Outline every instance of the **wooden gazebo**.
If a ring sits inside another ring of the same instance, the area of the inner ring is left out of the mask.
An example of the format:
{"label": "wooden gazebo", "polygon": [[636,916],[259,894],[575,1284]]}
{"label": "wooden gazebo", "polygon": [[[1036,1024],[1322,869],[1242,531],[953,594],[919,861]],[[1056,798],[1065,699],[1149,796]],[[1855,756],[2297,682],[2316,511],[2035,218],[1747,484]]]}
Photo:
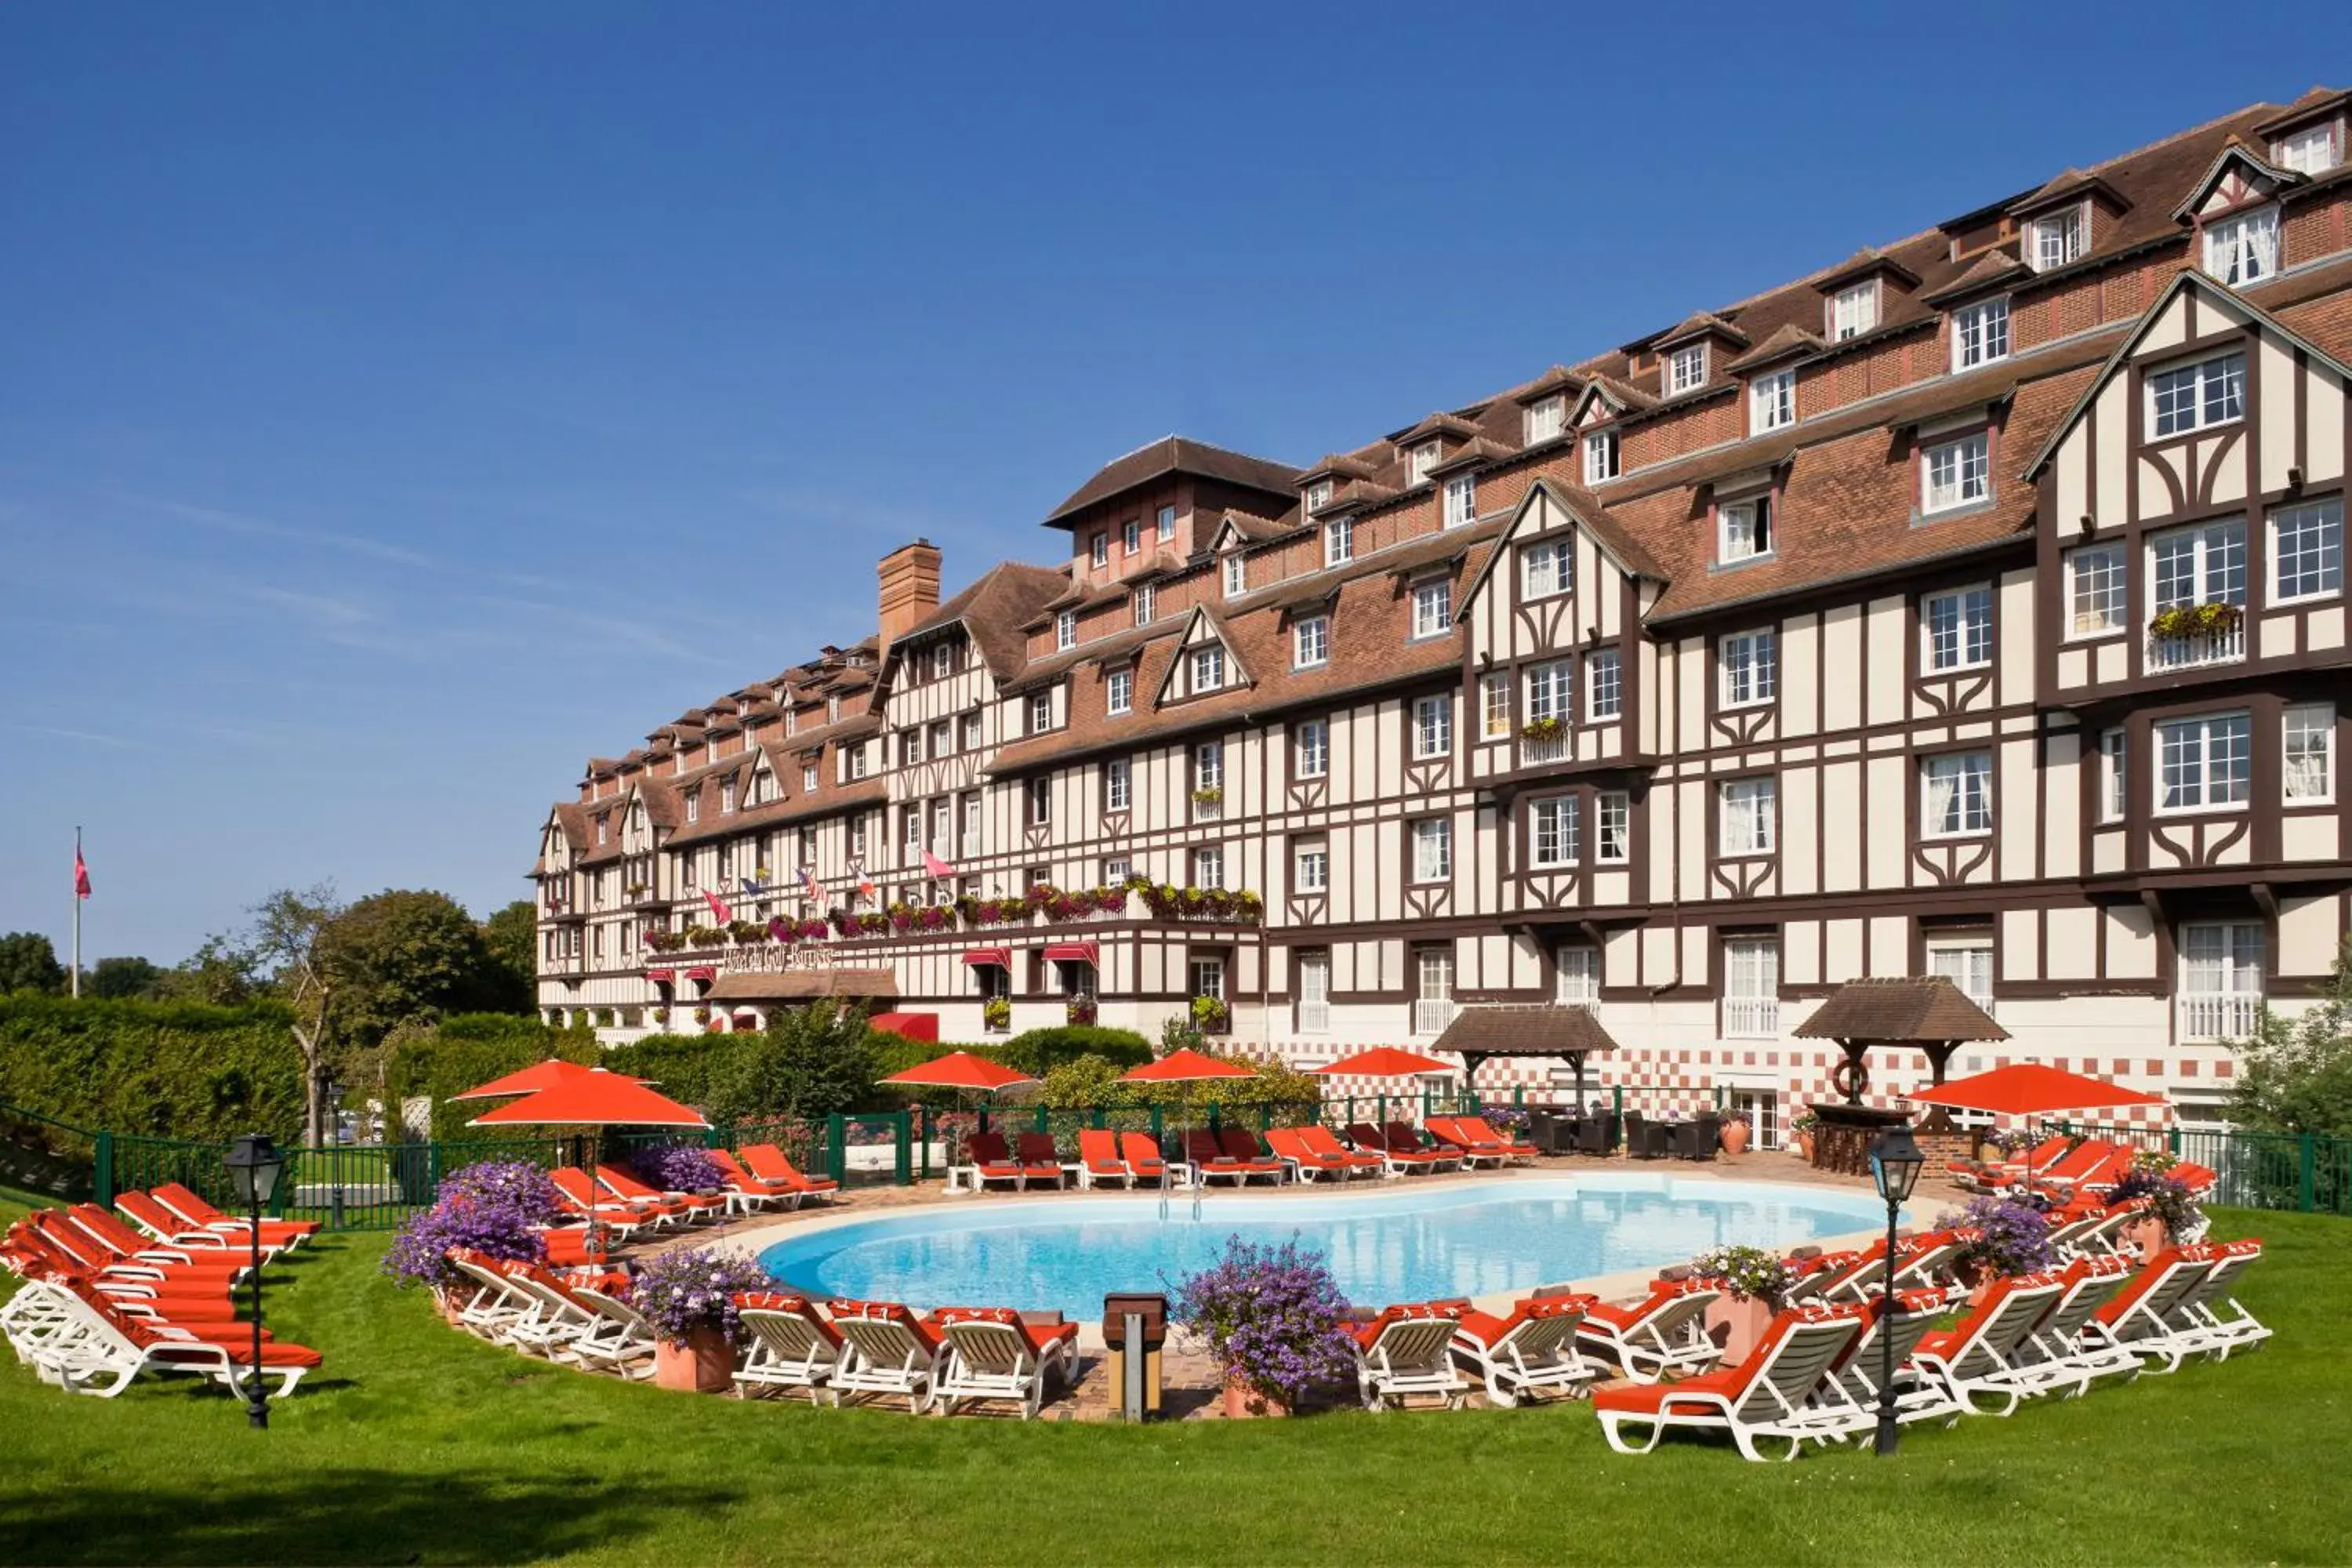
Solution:
{"label": "wooden gazebo", "polygon": [[1832,1077],[1843,1102],[1813,1104],[1819,1125],[1813,1140],[1813,1163],[1820,1168],[1850,1173],[1866,1171],[1869,1143],[1883,1128],[1909,1121],[1907,1112],[1865,1107],[1862,1100],[1870,1082],[1866,1057],[1871,1046],[1916,1048],[1927,1057],[1934,1084],[1943,1083],[1951,1053],[1964,1043],[2005,1040],[2009,1035],[1947,976],[1864,978],[1844,983],[1793,1033],[1797,1038],[1834,1040],[1846,1058]]}
{"label": "wooden gazebo", "polygon": [[1541,1004],[1482,1004],[1464,1005],[1430,1048],[1457,1054],[1465,1060],[1465,1087],[1474,1087],[1475,1071],[1484,1061],[1496,1058],[1556,1058],[1570,1061],[1574,1072],[1574,1093],[1580,1108],[1583,1097],[1585,1060],[1591,1054],[1616,1050],[1618,1046],[1588,1006]]}

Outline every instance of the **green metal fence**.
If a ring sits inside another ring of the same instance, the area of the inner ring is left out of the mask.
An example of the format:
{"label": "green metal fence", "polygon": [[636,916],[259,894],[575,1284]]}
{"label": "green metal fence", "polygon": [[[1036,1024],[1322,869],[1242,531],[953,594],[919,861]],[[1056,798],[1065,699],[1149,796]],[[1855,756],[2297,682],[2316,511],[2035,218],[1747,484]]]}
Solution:
{"label": "green metal fence", "polygon": [[2051,1130],[2166,1152],[2176,1159],[2205,1166],[2218,1173],[2213,1201],[2223,1205],[2352,1215],[2352,1137],[2169,1127],[2085,1125],[2062,1121],[2050,1123]]}

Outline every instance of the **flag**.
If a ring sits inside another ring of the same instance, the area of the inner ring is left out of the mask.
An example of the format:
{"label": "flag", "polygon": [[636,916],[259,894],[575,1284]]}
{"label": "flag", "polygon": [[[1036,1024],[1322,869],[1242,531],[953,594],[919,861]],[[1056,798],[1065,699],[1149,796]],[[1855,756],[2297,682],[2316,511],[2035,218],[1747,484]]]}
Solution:
{"label": "flag", "polygon": [[91,883],[80,847],[78,843],[75,855],[75,891],[79,899],[87,900],[91,896]]}
{"label": "flag", "polygon": [[821,904],[824,899],[811,867],[804,864],[800,868],[800,878],[807,897],[812,900]]}
{"label": "flag", "polygon": [[850,874],[856,879],[860,893],[868,898],[876,896],[876,885],[866,874],[861,859],[853,858],[849,864]]}
{"label": "flag", "polygon": [[765,886],[753,878],[746,877],[740,879],[740,892],[748,898],[756,898],[763,895],[766,890]]}
{"label": "flag", "polygon": [[704,889],[703,895],[716,919],[723,924],[730,922],[733,917],[728,905],[714,892]]}
{"label": "flag", "polygon": [[955,868],[930,851],[926,850],[922,858],[924,868],[928,875],[935,879],[945,880],[952,879],[955,874]]}

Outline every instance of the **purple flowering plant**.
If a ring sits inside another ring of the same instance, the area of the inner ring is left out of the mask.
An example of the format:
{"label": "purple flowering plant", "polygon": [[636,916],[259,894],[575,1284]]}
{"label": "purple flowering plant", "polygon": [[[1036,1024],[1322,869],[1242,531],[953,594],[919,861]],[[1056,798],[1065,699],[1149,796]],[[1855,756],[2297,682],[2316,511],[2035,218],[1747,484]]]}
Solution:
{"label": "purple flowering plant", "polygon": [[1772,1311],[1780,1310],[1798,1280],[1795,1269],[1778,1254],[1752,1246],[1722,1246],[1700,1255],[1691,1262],[1695,1275],[1734,1294],[1762,1300]]}
{"label": "purple flowering plant", "polygon": [[2190,1188],[2179,1179],[2168,1173],[2168,1169],[2136,1165],[2105,1197],[2110,1208],[2138,1199],[2146,1199],[2153,1215],[2163,1223],[2168,1238],[2176,1243],[2196,1233],[2202,1219],[2202,1212],[2192,1197]]}
{"label": "purple flowering plant", "polygon": [[1302,1248],[1296,1237],[1277,1246],[1251,1244],[1234,1235],[1215,1264],[1185,1278],[1177,1288],[1176,1317],[1179,1324],[1202,1336],[1227,1379],[1245,1384],[1258,1394],[1295,1406],[1304,1391],[1319,1383],[1346,1376],[1353,1368],[1352,1342],[1344,1326],[1349,1306],[1321,1252]]}
{"label": "purple flowering plant", "polygon": [[667,1342],[683,1342],[696,1328],[716,1328],[732,1343],[742,1331],[733,1297],[739,1293],[777,1289],[778,1282],[751,1260],[737,1254],[706,1247],[667,1252],[643,1264],[631,1286],[630,1301]]}
{"label": "purple flowering plant", "polygon": [[1514,1135],[1524,1135],[1531,1126],[1530,1113],[1521,1106],[1497,1106],[1482,1107],[1478,1114],[1490,1127],[1498,1132]]}
{"label": "purple flowering plant", "polygon": [[1994,1196],[1980,1196],[1970,1200],[1960,1211],[1948,1211],[1936,1221],[1938,1228],[1965,1228],[1979,1234],[1963,1243],[1952,1260],[1956,1266],[1973,1264],[1995,1276],[2026,1274],[2055,1268],[2059,1260],[2049,1237],[2050,1223],[2042,1210],[2032,1203]]}
{"label": "purple flowering plant", "polygon": [[538,1227],[553,1222],[561,1212],[556,1190],[542,1168],[524,1161],[493,1161],[463,1167],[443,1177],[435,1205],[409,1216],[382,1260],[382,1270],[397,1281],[438,1287],[454,1283],[461,1278],[447,1258],[452,1249],[466,1248],[503,1259],[537,1262],[546,1258],[545,1244]]}
{"label": "purple flowering plant", "polygon": [[698,1193],[717,1191],[725,1185],[719,1171],[703,1147],[679,1142],[664,1142],[643,1146],[633,1152],[628,1160],[632,1170],[639,1180],[661,1192]]}

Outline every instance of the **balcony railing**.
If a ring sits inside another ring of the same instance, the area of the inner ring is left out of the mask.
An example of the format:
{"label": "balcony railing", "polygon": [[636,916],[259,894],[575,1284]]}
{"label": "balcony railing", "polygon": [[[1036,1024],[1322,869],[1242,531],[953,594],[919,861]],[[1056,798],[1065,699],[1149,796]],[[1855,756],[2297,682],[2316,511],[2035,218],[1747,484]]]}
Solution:
{"label": "balcony railing", "polygon": [[2204,994],[2183,994],[2177,999],[2179,1037],[2186,1041],[2230,1041],[2249,1038],[2253,1033],[2263,998],[2257,994],[2233,993]]}
{"label": "balcony railing", "polygon": [[2229,629],[2172,636],[2150,635],[2146,643],[2146,664],[2152,670],[2177,669],[2242,661],[2245,656],[2245,629],[2242,620]]}
{"label": "balcony railing", "polygon": [[1733,997],[1725,999],[1723,1005],[1724,1033],[1727,1037],[1776,1037],[1780,1031],[1779,1000],[1771,997]]}
{"label": "balcony railing", "polygon": [[1557,763],[1568,760],[1570,752],[1569,738],[1564,735],[1538,738],[1523,738],[1519,742],[1519,761],[1522,767]]}
{"label": "balcony railing", "polygon": [[1456,1005],[1450,999],[1422,998],[1413,1002],[1412,1033],[1416,1036],[1435,1036],[1441,1034],[1453,1022],[1456,1013]]}
{"label": "balcony railing", "polygon": [[1328,1000],[1301,1000],[1297,1005],[1296,1028],[1301,1034],[1319,1034],[1328,1032],[1330,1018],[1330,1006]]}

